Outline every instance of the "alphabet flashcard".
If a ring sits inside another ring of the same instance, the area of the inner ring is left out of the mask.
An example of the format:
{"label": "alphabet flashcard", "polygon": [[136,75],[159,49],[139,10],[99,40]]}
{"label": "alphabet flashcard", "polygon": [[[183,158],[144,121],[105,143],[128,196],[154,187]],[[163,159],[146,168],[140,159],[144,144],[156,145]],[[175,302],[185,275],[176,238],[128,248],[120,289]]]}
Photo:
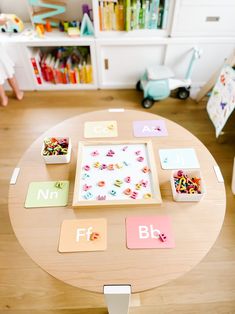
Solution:
{"label": "alphabet flashcard", "polygon": [[31,182],[29,186],[26,198],[25,204],[25,208],[43,207],[60,206],[66,206],[68,203],[69,181],[48,181],[46,182]]}
{"label": "alphabet flashcard", "polygon": [[70,220],[65,220],[62,222],[60,235],[59,246],[58,251],[62,253],[65,252],[90,251],[103,251],[107,249],[107,220],[103,218],[99,218],[97,219],[84,219],[76,220],[78,219]]}
{"label": "alphabet flashcard", "polygon": [[99,138],[116,137],[118,136],[117,123],[116,121],[95,121],[91,122],[85,122],[84,129],[84,137],[87,138]]}
{"label": "alphabet flashcard", "polygon": [[175,246],[174,239],[171,226],[171,222],[170,217],[166,216],[144,216],[138,217],[130,217],[126,218],[126,228],[127,248],[132,249],[138,249],[161,248],[174,248]]}
{"label": "alphabet flashcard", "polygon": [[195,150],[192,148],[178,148],[176,149],[159,149],[159,153],[162,169],[189,169],[200,168],[200,167]]}
{"label": "alphabet flashcard", "polygon": [[164,120],[144,120],[142,121],[134,121],[133,124],[133,128],[134,136],[137,137],[152,137],[163,136],[167,136],[168,134]]}

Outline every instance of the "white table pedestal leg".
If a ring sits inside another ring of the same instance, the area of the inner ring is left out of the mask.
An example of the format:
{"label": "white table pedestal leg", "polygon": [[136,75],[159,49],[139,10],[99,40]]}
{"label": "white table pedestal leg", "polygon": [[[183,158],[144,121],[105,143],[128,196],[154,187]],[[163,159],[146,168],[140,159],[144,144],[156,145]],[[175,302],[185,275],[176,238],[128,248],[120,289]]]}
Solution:
{"label": "white table pedestal leg", "polygon": [[129,308],[131,292],[131,286],[129,285],[105,285],[104,288],[104,294],[106,302],[108,309],[108,313],[111,314],[128,314],[129,312]]}

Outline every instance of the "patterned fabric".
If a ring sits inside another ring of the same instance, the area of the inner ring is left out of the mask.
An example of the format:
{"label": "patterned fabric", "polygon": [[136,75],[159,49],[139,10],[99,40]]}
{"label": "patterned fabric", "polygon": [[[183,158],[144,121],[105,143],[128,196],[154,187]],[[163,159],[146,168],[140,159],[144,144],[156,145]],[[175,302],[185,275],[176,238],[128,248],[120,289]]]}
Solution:
{"label": "patterned fabric", "polygon": [[227,121],[229,117],[233,111],[235,107],[235,72],[232,67],[227,65],[223,67],[217,82],[214,87],[211,95],[209,100],[207,104],[207,111],[211,120],[215,126],[216,132],[216,137],[219,136]]}

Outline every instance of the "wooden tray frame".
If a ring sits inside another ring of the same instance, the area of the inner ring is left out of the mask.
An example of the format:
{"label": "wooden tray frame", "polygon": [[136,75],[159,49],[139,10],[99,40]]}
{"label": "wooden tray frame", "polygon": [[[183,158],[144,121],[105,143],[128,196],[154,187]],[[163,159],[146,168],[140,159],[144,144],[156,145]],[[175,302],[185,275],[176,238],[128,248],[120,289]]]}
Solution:
{"label": "wooden tray frame", "polygon": [[[130,140],[128,141],[80,141],[78,147],[77,161],[76,168],[75,180],[73,198],[72,207],[90,206],[125,205],[136,205],[157,204],[161,204],[162,202],[156,166],[154,153],[151,140]],[[120,200],[122,199],[114,200],[83,200],[85,201],[79,199],[80,191],[80,182],[81,178],[80,176],[82,172],[81,170],[83,159],[78,157],[83,155],[83,148],[86,146],[123,145],[123,146],[134,145],[134,144],[139,145],[137,144],[142,144],[146,145],[146,149],[148,156],[148,160],[151,171],[151,180],[152,184],[151,188],[152,192],[152,198],[147,199],[143,199],[145,198],[133,200],[134,199],[126,200]]]}

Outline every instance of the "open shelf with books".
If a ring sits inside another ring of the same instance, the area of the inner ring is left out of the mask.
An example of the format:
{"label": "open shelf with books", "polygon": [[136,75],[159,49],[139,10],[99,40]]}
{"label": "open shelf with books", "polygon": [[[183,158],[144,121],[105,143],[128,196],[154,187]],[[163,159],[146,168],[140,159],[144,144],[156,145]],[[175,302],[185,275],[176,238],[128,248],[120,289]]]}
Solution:
{"label": "open shelf with books", "polygon": [[84,89],[93,89],[97,88],[95,56],[94,45],[84,45],[44,46],[35,46],[27,47],[28,59],[34,80],[35,84],[35,89]]}
{"label": "open shelf with books", "polygon": [[172,7],[170,4],[170,0],[98,0],[93,0],[94,22],[96,37],[101,37],[105,38],[110,37],[152,37],[159,36],[163,37],[168,35],[169,31],[169,25],[168,20],[171,13]]}
{"label": "open shelf with books", "polygon": [[[53,27],[51,32],[47,31],[41,36],[37,31],[27,8],[28,3],[32,3],[34,14],[43,8],[46,2],[53,6],[55,0],[19,0],[15,1],[0,1],[0,12],[6,14],[16,14],[24,23],[24,30],[20,33],[0,33],[0,41],[5,47],[15,65],[16,76],[22,89],[27,90],[55,90],[66,89],[71,90],[105,88],[135,88],[137,82],[148,66],[164,64],[171,67],[177,77],[184,77],[188,61],[189,50],[196,45],[203,50],[203,56],[198,63],[197,68],[192,77],[193,85],[196,90],[209,79],[210,73],[215,71],[232,52],[234,48],[235,37],[233,13],[235,5],[234,0],[224,0],[223,2],[216,0],[88,0],[60,0],[65,4],[66,12],[56,17],[61,24],[73,27],[76,20],[82,28],[82,22],[85,10],[90,17],[90,22],[84,23],[84,31],[80,31],[80,35],[61,30],[61,27]],[[61,62],[49,57],[52,51],[62,48],[80,47],[86,47],[89,57],[72,65],[72,69],[67,70],[70,64],[61,66]],[[46,54],[45,58],[53,64],[52,71],[53,75],[50,80],[41,69],[42,53]],[[9,88],[6,83],[5,88]]]}

